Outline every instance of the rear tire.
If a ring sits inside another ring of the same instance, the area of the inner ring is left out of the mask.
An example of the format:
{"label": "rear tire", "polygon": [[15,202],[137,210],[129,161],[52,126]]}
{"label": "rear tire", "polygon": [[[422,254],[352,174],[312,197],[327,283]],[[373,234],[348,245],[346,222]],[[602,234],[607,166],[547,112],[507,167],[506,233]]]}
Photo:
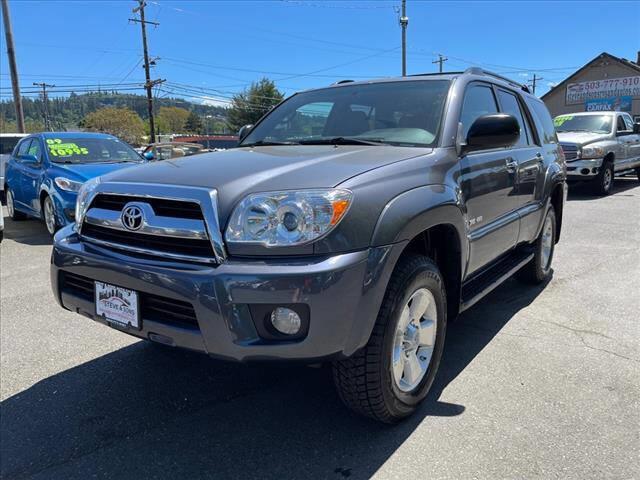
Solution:
{"label": "rear tire", "polygon": [[27,216],[23,213],[16,210],[14,200],[14,195],[11,189],[8,186],[6,189],[6,200],[8,215],[14,221],[24,220]]}
{"label": "rear tire", "polygon": [[446,328],[446,298],[444,282],[436,265],[428,257],[413,255],[401,260],[391,278],[375,324],[367,345],[348,359],[337,361],[333,363],[333,377],[339,396],[346,406],[358,413],[385,423],[394,423],[411,415],[426,396],[434,380],[443,351]]}
{"label": "rear tire", "polygon": [[551,269],[556,241],[556,219],[554,207],[550,206],[544,221],[542,229],[539,236],[534,243],[534,258],[520,270],[517,272],[516,277],[524,283],[533,284],[540,284],[548,280],[551,274]]}
{"label": "rear tire", "polygon": [[610,194],[612,190],[614,181],[614,169],[613,162],[609,161],[604,161],[600,170],[594,181],[593,186],[593,190],[596,195],[602,196],[606,196]]}

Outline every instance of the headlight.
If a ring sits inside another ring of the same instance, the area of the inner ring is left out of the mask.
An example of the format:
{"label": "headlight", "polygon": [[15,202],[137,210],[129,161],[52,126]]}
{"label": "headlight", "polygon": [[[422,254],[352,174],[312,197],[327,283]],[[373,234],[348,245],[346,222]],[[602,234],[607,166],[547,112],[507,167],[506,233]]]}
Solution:
{"label": "headlight", "polygon": [[78,192],[82,186],[82,182],[75,181],[64,177],[56,177],[54,181],[57,186],[61,189],[65,191],[74,192]]}
{"label": "headlight", "polygon": [[252,194],[244,198],[232,213],[225,236],[227,242],[232,243],[259,244],[270,247],[302,245],[314,241],[330,232],[337,225],[347,212],[351,203],[352,195],[351,191],[340,189],[329,190],[309,190],[276,192]]}
{"label": "headlight", "polygon": [[78,192],[75,210],[75,219],[77,227],[81,226],[85,215],[93,196],[91,195],[100,182],[100,177],[96,177],[82,184],[82,185]]}
{"label": "headlight", "polygon": [[605,154],[605,150],[601,147],[595,146],[589,146],[580,148],[580,158],[585,159],[603,158]]}

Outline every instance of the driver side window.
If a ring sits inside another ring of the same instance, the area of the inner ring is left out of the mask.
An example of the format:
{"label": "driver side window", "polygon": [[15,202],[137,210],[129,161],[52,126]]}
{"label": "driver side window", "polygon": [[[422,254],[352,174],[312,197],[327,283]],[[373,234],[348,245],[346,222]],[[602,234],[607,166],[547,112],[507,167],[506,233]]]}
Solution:
{"label": "driver side window", "polygon": [[28,154],[28,150],[33,139],[29,138],[27,139],[22,141],[19,145],[16,152],[16,158],[19,159],[23,156]]}
{"label": "driver side window", "polygon": [[42,157],[42,152],[40,143],[37,138],[33,138],[27,152],[28,155],[32,155],[36,157],[38,161],[38,163],[41,163]]}
{"label": "driver side window", "polygon": [[618,116],[617,119],[617,132],[623,132],[627,131],[627,128],[624,121],[623,116]]}
{"label": "driver side window", "polygon": [[477,84],[473,84],[466,89],[460,120],[463,125],[463,133],[465,140],[471,126],[477,118],[484,115],[498,113],[498,109],[492,88],[486,85]]}

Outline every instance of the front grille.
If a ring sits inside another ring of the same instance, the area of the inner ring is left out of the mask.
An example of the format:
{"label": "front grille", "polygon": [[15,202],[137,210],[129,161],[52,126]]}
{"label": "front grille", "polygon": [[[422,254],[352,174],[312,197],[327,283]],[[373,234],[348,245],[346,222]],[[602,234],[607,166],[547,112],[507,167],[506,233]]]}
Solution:
{"label": "front grille", "polygon": [[126,247],[132,247],[137,249],[169,254],[178,254],[193,257],[214,258],[214,253],[210,240],[148,235],[144,234],[113,229],[91,224],[85,222],[82,227],[82,236],[95,239],[101,241],[119,245],[126,249]]}
{"label": "front grille", "polygon": [[122,195],[102,194],[98,194],[91,204],[90,208],[101,208],[106,210],[121,211],[126,204],[130,202],[143,202],[150,205],[156,215],[167,217],[204,220],[200,206],[194,202],[170,200],[171,199],[137,197]]}
{"label": "front grille", "polygon": [[[187,328],[199,328],[194,308],[190,303],[165,297],[155,295],[142,292],[138,292],[141,311],[141,316],[143,320],[150,320],[159,323]],[[91,302],[95,302],[94,293],[94,281],[86,277],[64,271],[62,271],[59,279],[61,291]]]}
{"label": "front grille", "polygon": [[561,144],[561,147],[563,151],[566,160],[569,161],[576,160],[578,157],[578,148],[576,145],[568,144]]}

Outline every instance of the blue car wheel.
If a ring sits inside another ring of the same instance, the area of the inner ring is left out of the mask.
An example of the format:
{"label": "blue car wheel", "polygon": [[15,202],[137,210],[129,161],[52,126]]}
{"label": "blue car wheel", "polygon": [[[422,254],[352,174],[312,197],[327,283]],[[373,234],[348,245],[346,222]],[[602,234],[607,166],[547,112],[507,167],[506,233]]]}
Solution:
{"label": "blue car wheel", "polygon": [[59,226],[56,217],[55,207],[53,202],[51,198],[47,195],[44,199],[42,208],[43,210],[43,217],[48,233],[53,236],[59,228]]}

